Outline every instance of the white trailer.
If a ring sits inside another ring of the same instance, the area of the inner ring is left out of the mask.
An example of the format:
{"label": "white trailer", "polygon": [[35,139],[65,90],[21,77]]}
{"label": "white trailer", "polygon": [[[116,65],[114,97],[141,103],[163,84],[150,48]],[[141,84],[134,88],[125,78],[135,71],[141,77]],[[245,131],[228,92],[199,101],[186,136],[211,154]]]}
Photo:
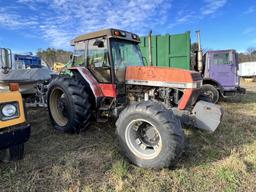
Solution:
{"label": "white trailer", "polygon": [[241,77],[249,78],[250,77],[256,77],[256,62],[243,62],[245,63],[240,63],[239,66],[238,75]]}

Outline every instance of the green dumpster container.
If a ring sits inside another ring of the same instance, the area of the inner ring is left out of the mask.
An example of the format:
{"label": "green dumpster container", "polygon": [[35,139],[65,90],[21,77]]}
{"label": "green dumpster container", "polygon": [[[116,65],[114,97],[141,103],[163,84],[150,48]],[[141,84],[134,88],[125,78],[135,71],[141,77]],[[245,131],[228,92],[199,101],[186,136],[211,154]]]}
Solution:
{"label": "green dumpster container", "polygon": [[[154,66],[176,67],[177,68],[190,69],[191,51],[191,45],[190,32],[187,32],[182,34],[168,35],[170,34],[164,35],[152,35],[152,62]],[[143,56],[149,61],[149,54],[148,37],[146,36],[144,37],[140,37],[141,41],[140,46],[142,53]],[[146,63],[148,65],[149,62]]]}

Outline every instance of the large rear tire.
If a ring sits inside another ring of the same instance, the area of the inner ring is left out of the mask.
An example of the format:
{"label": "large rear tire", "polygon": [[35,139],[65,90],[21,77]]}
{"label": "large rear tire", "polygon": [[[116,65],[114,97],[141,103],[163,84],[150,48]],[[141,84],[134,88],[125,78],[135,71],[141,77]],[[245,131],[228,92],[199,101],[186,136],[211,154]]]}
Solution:
{"label": "large rear tire", "polygon": [[80,81],[74,78],[63,76],[65,77],[59,77],[52,81],[49,87],[48,94],[48,108],[49,114],[55,129],[59,130],[63,132],[72,133],[79,133],[80,129],[88,127],[91,115],[91,106],[88,95],[84,87],[80,82]]}
{"label": "large rear tire", "polygon": [[201,89],[201,96],[206,97],[208,98],[210,102],[215,103],[217,103],[219,101],[220,95],[218,89],[212,85],[208,84],[206,84],[202,86]]}
{"label": "large rear tire", "polygon": [[179,157],[183,150],[184,144],[184,135],[182,127],[180,122],[171,111],[166,109],[162,104],[150,101],[142,102],[143,103],[132,104],[122,111],[116,123],[117,129],[117,134],[121,149],[126,157],[133,163],[138,166],[148,168],[153,168],[158,169],[160,168],[173,166],[177,162],[177,158]]}

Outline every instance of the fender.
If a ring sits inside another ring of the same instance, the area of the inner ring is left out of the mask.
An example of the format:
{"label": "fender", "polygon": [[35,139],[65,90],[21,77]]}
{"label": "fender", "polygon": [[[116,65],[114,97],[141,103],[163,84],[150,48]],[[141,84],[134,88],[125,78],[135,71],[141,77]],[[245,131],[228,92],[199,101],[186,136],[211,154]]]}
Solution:
{"label": "fender", "polygon": [[184,110],[190,105],[191,105],[195,104],[198,97],[200,93],[200,89],[196,88],[198,89],[185,89],[184,91],[184,95],[182,96],[180,101],[178,105],[178,109],[180,110]]}
{"label": "fender", "polygon": [[203,81],[203,85],[206,84],[216,85],[218,89],[219,89],[222,94],[223,91],[223,86],[219,84],[220,83],[215,80],[210,78],[204,78]]}
{"label": "fender", "polygon": [[117,94],[116,89],[116,85],[114,84],[105,84],[99,83],[87,68],[83,67],[72,67],[67,70],[73,71],[77,71],[89,85],[92,92],[95,98],[96,104],[97,107],[98,100],[104,97],[107,97],[116,98]]}

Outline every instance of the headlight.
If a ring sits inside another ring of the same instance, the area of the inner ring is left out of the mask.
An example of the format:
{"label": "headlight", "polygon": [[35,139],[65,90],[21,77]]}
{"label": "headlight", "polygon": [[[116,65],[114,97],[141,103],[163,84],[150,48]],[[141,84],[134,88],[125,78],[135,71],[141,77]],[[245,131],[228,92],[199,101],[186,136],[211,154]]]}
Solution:
{"label": "headlight", "polygon": [[3,120],[8,120],[13,119],[19,117],[19,110],[18,103],[15,102],[13,103],[0,104],[0,119]]}
{"label": "headlight", "polygon": [[16,106],[12,104],[9,104],[5,105],[2,109],[2,114],[6,117],[10,117],[15,115],[17,111],[16,107],[14,107]]}

